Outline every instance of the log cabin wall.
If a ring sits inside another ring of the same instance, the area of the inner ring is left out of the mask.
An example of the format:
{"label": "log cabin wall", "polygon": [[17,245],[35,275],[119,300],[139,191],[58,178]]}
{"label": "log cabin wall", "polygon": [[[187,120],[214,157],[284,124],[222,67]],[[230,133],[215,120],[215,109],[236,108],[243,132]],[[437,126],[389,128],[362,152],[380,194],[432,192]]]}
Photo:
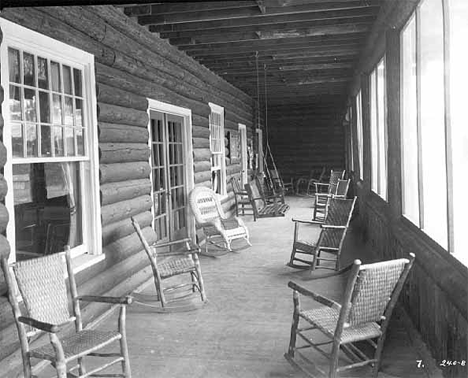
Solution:
{"label": "log cabin wall", "polygon": [[268,109],[268,131],[270,147],[278,169],[285,180],[289,181],[289,178],[309,177],[311,170],[325,168],[329,169],[344,169],[345,156],[344,131],[343,126],[336,122],[336,114],[330,115],[330,111],[326,108],[320,108],[281,106]]}
{"label": "log cabin wall", "polygon": [[[420,0],[402,0],[387,4],[375,26],[367,46],[351,91],[351,101],[355,101],[356,94],[361,88],[363,107],[363,125],[364,181],[358,180],[358,168],[350,174],[355,177],[355,189],[358,195],[359,221],[364,240],[373,251],[377,259],[389,259],[406,256],[411,252],[415,253],[416,260],[405,290],[401,296],[401,303],[433,354],[437,364],[447,361],[466,361],[468,341],[468,270],[465,266],[410,222],[402,216],[401,147],[403,142],[400,137],[400,31],[418,4]],[[388,202],[370,190],[371,164],[369,81],[370,73],[385,52],[386,56],[388,165]],[[441,367],[445,377],[452,378],[466,376],[466,367],[459,366]],[[352,123],[353,131],[356,136],[356,124]],[[357,146],[354,146],[355,156],[358,156]]]}
{"label": "log cabin wall", "polygon": [[[85,7],[18,8],[3,10],[1,17],[55,39],[93,54],[95,58],[95,66],[99,145],[99,168],[101,209],[103,260],[79,273],[77,279],[80,293],[92,293],[96,295],[122,295],[146,281],[151,274],[146,257],[129,221],[130,216],[136,216],[150,242],[154,241],[149,233],[151,222],[151,191],[148,138],[148,98],[190,109],[192,113],[192,132],[194,184],[210,186],[211,173],[209,141],[209,101],[225,108],[225,133],[238,130],[238,122],[246,125],[249,139],[253,138],[254,100],[155,35],[150,33],[112,6]],[[3,377],[15,376],[20,367],[19,343],[10,308],[5,296],[5,287],[0,276],[0,371]],[[88,323],[108,309],[104,305],[89,305],[83,309],[83,320]],[[226,179],[240,173],[240,163],[226,159]],[[228,195],[222,204],[226,211],[231,211],[234,203],[231,185],[227,185]],[[0,204],[0,232],[5,231],[8,215],[4,206]],[[0,175],[0,202],[6,196],[6,182]],[[0,142],[0,169],[6,163],[5,147]],[[8,241],[0,235],[0,253],[8,252]],[[3,99],[3,91],[0,91],[0,103]],[[0,114],[0,128],[4,125]]]}

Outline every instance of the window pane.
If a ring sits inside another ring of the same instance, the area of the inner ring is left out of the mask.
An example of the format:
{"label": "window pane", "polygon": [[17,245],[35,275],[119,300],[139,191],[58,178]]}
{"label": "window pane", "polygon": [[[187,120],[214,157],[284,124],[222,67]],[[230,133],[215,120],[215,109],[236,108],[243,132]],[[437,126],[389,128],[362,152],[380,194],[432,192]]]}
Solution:
{"label": "window pane", "polygon": [[76,99],[75,118],[75,125],[78,126],[83,126],[82,113],[83,115],[83,102],[84,101]]}
{"label": "window pane", "polygon": [[[442,246],[447,248],[447,202],[445,139],[444,95],[443,32],[442,9],[441,0],[425,0],[420,8],[421,42],[421,134],[423,189],[424,217],[423,230]],[[433,181],[437,177],[437,186]]]}
{"label": "window pane", "polygon": [[25,113],[25,117],[26,121],[36,122],[37,118],[36,117],[36,94],[35,90],[27,89],[25,87],[24,92],[24,99]]}
{"label": "window pane", "polygon": [[75,154],[74,137],[74,133],[73,128],[69,127],[64,127],[64,134],[67,151],[67,156],[74,156]]}
{"label": "window pane", "polygon": [[63,65],[63,86],[65,94],[72,94],[72,88],[71,73],[71,69],[69,66]]}
{"label": "window pane", "polygon": [[54,126],[56,127],[52,127],[52,131],[53,135],[52,137],[55,155],[56,156],[64,156],[64,143],[63,132],[63,128],[59,126]]}
{"label": "window pane", "polygon": [[73,101],[71,97],[65,97],[65,101],[64,114],[65,115],[64,120],[65,125],[73,125]]}
{"label": "window pane", "polygon": [[378,137],[378,173],[379,177],[378,188],[378,193],[383,199],[387,199],[387,157],[386,159],[387,151],[386,124],[386,102],[385,97],[386,97],[385,74],[385,58],[383,58],[377,68],[377,93],[378,121],[377,119]]}
{"label": "window pane", "polygon": [[77,200],[80,195],[80,171],[78,163],[39,163],[35,164],[21,164],[13,165],[16,238],[17,254],[19,260],[62,251],[67,244],[74,247],[82,243],[82,217],[81,208]]}
{"label": "window pane", "polygon": [[19,51],[15,49],[9,48],[8,47],[9,63],[8,61],[9,67],[9,78],[10,82],[19,83],[20,83],[20,62]]}
{"label": "window pane", "polygon": [[39,88],[46,89],[48,89],[48,71],[47,60],[43,58],[39,57],[38,58],[38,82]]}
{"label": "window pane", "polygon": [[80,128],[76,128],[78,129],[75,129],[75,132],[77,144],[77,155],[79,156],[83,156],[85,155],[84,142],[84,129]]}
{"label": "window pane", "polygon": [[50,112],[49,93],[40,91],[39,93],[39,97],[40,117],[40,121],[43,123],[50,123]]}
{"label": "window pane", "polygon": [[10,102],[9,100],[10,108],[10,118],[12,121],[15,120],[22,120],[21,98],[21,88],[16,86],[10,85]]}
{"label": "window pane", "polygon": [[466,189],[468,186],[468,177],[465,173],[468,160],[468,131],[466,123],[466,99],[465,101],[466,86],[468,82],[468,72],[466,69],[466,63],[468,59],[467,39],[468,33],[468,2],[465,0],[449,0],[450,30],[450,44],[449,48],[450,52],[450,105],[452,140],[453,181],[454,243],[454,251],[457,257],[464,261],[467,266],[468,264],[467,244],[465,234],[468,229],[468,224],[466,214]]}
{"label": "window pane", "polygon": [[25,129],[26,127],[26,152],[28,157],[37,157],[38,155],[38,146],[37,125],[35,124],[26,124]]}
{"label": "window pane", "polygon": [[377,193],[378,189],[378,159],[377,124],[377,113],[376,90],[377,92],[376,83],[376,72],[375,70],[371,73],[370,80],[370,126],[371,148],[371,187],[373,191]]}
{"label": "window pane", "polygon": [[62,111],[61,96],[59,95],[53,94],[53,116],[52,123],[57,124],[62,124]]}
{"label": "window pane", "polygon": [[52,156],[51,139],[51,127],[43,125],[41,127],[41,156],[45,157]]}
{"label": "window pane", "polygon": [[11,127],[12,147],[12,151],[13,157],[23,157],[24,152],[23,151],[23,126],[20,124],[12,124]]}
{"label": "window pane", "polygon": [[402,87],[402,99],[401,103],[402,111],[402,178],[403,214],[416,225],[420,226],[419,217],[419,200],[418,177],[418,150],[417,127],[417,89],[416,66],[416,25],[415,18],[413,18],[402,33],[401,41],[402,51],[401,63]]}
{"label": "window pane", "polygon": [[51,72],[52,86],[52,90],[56,92],[61,92],[60,85],[61,81],[60,80],[60,68],[59,63],[51,61]]}
{"label": "window pane", "polygon": [[75,68],[73,70],[74,77],[75,95],[76,96],[82,96],[82,71]]}
{"label": "window pane", "polygon": [[24,52],[23,56],[23,60],[24,80],[24,84],[30,86],[36,86],[35,81],[35,69],[34,56],[30,54]]}

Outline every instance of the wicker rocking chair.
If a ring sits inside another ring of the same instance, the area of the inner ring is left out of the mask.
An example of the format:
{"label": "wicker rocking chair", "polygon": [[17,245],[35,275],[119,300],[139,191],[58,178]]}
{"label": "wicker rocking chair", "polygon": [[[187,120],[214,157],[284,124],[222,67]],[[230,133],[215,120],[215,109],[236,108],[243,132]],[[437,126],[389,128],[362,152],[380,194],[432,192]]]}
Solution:
{"label": "wicker rocking chair", "polygon": [[[150,307],[156,312],[182,312],[194,310],[200,307],[207,302],[204,286],[198,255],[199,249],[191,247],[189,238],[181,239],[176,241],[164,243],[160,243],[150,246],[147,241],[137,221],[132,217],[132,224],[143,246],[151,265],[155,287],[156,295],[137,293],[132,293],[135,303]],[[171,285],[164,285],[163,281],[172,277],[190,274],[191,278],[189,282],[180,283],[178,282]],[[175,251],[157,252],[157,249],[170,248],[179,245]],[[166,259],[163,261],[158,262],[158,259]],[[201,300],[196,300],[199,294]]]}
{"label": "wicker rocking chair", "polygon": [[[197,186],[189,193],[189,201],[191,209],[195,217],[197,224],[202,227],[206,239],[205,248],[205,253],[208,254],[208,242],[224,250],[232,251],[231,243],[235,240],[243,239],[249,247],[251,245],[248,230],[243,221],[235,216],[230,218],[226,217],[216,193],[212,190],[202,186]],[[248,247],[244,245],[242,248]]]}
{"label": "wicker rocking chair", "polygon": [[[319,268],[326,269],[339,270],[340,264],[340,257],[343,244],[349,225],[356,200],[356,196],[354,199],[349,199],[330,198],[326,217],[323,222],[306,220],[292,219],[295,224],[293,247],[291,254],[290,260],[287,265],[294,268],[315,270]],[[299,238],[299,230],[300,224],[313,225],[321,228],[317,242],[313,242]]]}
{"label": "wicker rocking chair", "polygon": [[[325,376],[335,378],[341,371],[373,364],[373,372],[365,375],[377,377],[380,366],[382,352],[387,330],[393,309],[414,261],[414,254],[410,254],[409,259],[399,259],[363,265],[358,261],[334,275],[348,277],[342,301],[338,303],[290,281],[288,286],[293,289],[293,303],[294,307],[289,348],[284,357],[293,365],[301,370],[309,377]],[[328,374],[302,352],[308,348],[313,348],[329,360],[329,369]],[[317,301],[317,306],[309,310],[301,307],[300,296]],[[296,345],[298,337],[305,343]],[[372,356],[364,347],[373,351]]]}
{"label": "wicker rocking chair", "polygon": [[[57,371],[57,378],[99,376],[106,376],[99,372],[115,364],[121,364],[122,372],[111,376],[131,378],[125,328],[126,306],[131,303],[131,297],[122,297],[78,296],[70,258],[70,249],[66,246],[66,252],[57,253],[38,258],[18,262],[9,267],[6,258],[2,256],[1,263],[8,288],[9,299],[11,303],[20,341],[24,375],[27,378],[33,378],[31,358],[50,361]],[[118,325],[116,331],[102,331],[83,328],[80,307],[80,301],[99,302],[120,306]],[[50,344],[34,347],[30,344],[31,338],[42,331],[49,335]],[[83,361],[89,356],[95,358],[103,358],[104,364],[87,372]],[[117,341],[120,351],[112,353],[106,348]],[[18,297],[21,294],[26,312],[19,308]],[[71,295],[72,315],[70,314],[67,293],[69,289]],[[65,278],[68,273],[68,286]],[[105,347],[106,351],[98,351]],[[68,365],[73,362],[73,366]]]}

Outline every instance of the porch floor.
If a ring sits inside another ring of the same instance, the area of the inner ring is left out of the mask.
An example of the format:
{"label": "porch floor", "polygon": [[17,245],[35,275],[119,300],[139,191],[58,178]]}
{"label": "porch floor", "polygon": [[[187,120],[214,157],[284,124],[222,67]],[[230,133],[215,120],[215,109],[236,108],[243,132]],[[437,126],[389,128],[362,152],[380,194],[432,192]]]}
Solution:
{"label": "porch floor", "polygon": [[[209,378],[304,377],[302,373],[294,369],[283,357],[288,348],[292,311],[292,290],[287,287],[288,280],[294,280],[323,294],[336,298],[339,285],[331,279],[307,282],[300,280],[310,272],[299,271],[285,266],[290,254],[293,236],[293,226],[292,217],[310,218],[312,199],[305,197],[286,197],[291,209],[284,218],[264,218],[253,222],[253,216],[242,216],[250,230],[252,247],[217,257],[201,256],[202,271],[209,303],[202,308],[192,312],[165,314],[152,313],[146,309],[138,306],[130,306],[127,319],[127,331],[132,373],[133,378],[198,378]],[[434,378],[442,376],[432,360],[403,312],[396,311],[393,316],[383,355],[383,360],[379,377],[427,377]],[[363,262],[373,261],[372,254],[361,246],[357,232],[351,232],[347,238],[343,255],[342,267],[359,257]],[[370,377],[370,367],[343,373],[342,377]],[[321,369],[327,370],[324,360],[313,355]],[[115,322],[107,321],[100,326],[104,328],[114,326]],[[425,368],[418,368],[417,360],[423,360]],[[145,291],[154,290],[151,284]]]}

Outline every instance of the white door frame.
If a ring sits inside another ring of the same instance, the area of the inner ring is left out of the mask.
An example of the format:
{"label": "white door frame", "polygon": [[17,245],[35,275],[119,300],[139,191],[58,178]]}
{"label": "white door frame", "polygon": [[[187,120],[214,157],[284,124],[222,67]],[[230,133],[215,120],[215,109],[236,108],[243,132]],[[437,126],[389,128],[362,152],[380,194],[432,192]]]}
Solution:
{"label": "white door frame", "polygon": [[[177,106],[148,98],[148,110],[147,110],[149,118],[148,125],[148,129],[150,132],[151,122],[151,117],[150,112],[153,111],[175,115],[184,118],[183,127],[184,132],[183,135],[183,140],[186,164],[185,175],[187,203],[186,209],[187,209],[186,217],[188,237],[194,239],[196,235],[195,222],[194,218],[190,213],[188,199],[188,195],[194,186],[193,158],[192,133],[192,113],[190,109]],[[151,133],[149,133],[148,141],[148,145],[150,145],[150,139]],[[154,205],[152,211],[154,218]]]}
{"label": "white door frame", "polygon": [[238,126],[240,138],[240,143],[241,165],[241,178],[242,188],[244,184],[248,183],[248,164],[247,141],[247,134],[246,125],[239,123]]}

